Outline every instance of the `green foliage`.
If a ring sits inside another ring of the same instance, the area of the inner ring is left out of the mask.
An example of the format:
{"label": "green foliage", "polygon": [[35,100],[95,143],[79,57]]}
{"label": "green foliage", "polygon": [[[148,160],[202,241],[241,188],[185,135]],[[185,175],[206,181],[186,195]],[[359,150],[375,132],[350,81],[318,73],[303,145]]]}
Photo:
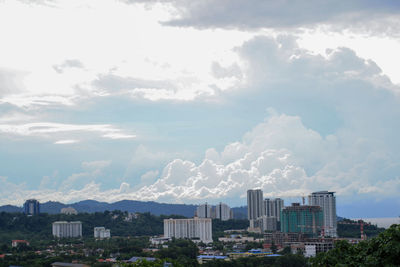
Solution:
{"label": "green foliage", "polygon": [[[337,230],[339,237],[356,238],[360,238],[360,225],[356,224],[346,224],[338,223]],[[368,237],[372,237],[377,236],[377,235],[385,230],[384,228],[380,228],[375,225],[369,224],[364,224],[364,232],[367,236]],[[356,223],[358,222],[353,220],[347,219],[343,219],[342,223],[343,222],[348,223]]]}
{"label": "green foliage", "polygon": [[378,236],[367,241],[363,241],[356,245],[352,245],[345,241],[337,242],[334,249],[327,252],[318,254],[315,258],[311,259],[312,266],[400,266],[400,225],[392,225],[391,227],[378,235]]}
{"label": "green foliage", "polygon": [[197,257],[200,253],[196,244],[189,240],[179,239],[174,239],[170,242],[168,242],[168,248],[164,248],[159,250],[156,254],[157,257],[161,259],[173,259],[182,264],[186,266],[198,266]]}
{"label": "green foliage", "polygon": [[207,267],[255,267],[263,266],[270,267],[302,267],[307,266],[307,260],[301,255],[294,255],[291,254],[278,257],[246,257],[228,261],[218,260],[208,262],[203,264],[202,266]]}

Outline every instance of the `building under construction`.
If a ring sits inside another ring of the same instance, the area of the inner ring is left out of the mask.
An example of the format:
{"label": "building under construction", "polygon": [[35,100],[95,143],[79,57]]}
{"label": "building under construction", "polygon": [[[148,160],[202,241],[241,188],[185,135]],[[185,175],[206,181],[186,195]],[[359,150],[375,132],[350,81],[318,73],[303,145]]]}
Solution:
{"label": "building under construction", "polygon": [[323,209],[319,206],[300,205],[299,203],[293,203],[292,206],[286,207],[282,210],[281,215],[281,231],[285,233],[302,233],[307,236],[312,237],[318,236],[323,228],[324,222]]}

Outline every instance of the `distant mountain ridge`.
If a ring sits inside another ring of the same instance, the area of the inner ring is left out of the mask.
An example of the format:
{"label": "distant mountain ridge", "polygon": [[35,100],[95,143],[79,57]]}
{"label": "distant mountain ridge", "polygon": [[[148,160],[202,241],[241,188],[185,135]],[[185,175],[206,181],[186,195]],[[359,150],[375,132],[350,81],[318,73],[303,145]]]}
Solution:
{"label": "distant mountain ridge", "polygon": [[[123,200],[113,203],[101,202],[93,200],[85,200],[70,204],[64,204],[59,202],[49,201],[40,204],[40,210],[44,213],[55,214],[60,213],[61,208],[72,207],[79,212],[86,212],[90,213],[118,210],[130,212],[149,212],[155,215],[172,215],[170,214],[181,215],[187,217],[193,217],[196,209],[198,205],[174,204],[160,203],[152,201],[147,201]],[[247,207],[239,207],[237,208],[233,208],[234,217],[239,219],[246,218],[247,214]],[[0,206],[0,212],[23,212],[22,206],[20,207],[9,205]]]}

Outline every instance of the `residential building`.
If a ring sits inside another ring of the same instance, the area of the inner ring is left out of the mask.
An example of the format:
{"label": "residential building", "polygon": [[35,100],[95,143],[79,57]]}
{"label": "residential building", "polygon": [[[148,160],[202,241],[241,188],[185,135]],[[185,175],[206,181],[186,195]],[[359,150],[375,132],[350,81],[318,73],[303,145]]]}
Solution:
{"label": "residential building", "polygon": [[315,192],[311,194],[308,198],[309,205],[317,206],[321,207],[323,211],[324,221],[324,236],[337,237],[337,226],[336,203],[336,198],[334,192],[322,191],[318,191],[320,192]]}
{"label": "residential building", "polygon": [[94,227],[94,238],[102,239],[106,238],[110,238],[111,237],[110,230],[111,229],[107,229],[104,227]]}
{"label": "residential building", "polygon": [[223,203],[219,203],[215,208],[215,214],[216,214],[215,218],[224,221],[228,220],[233,218],[233,213],[229,206],[228,205]]}
{"label": "residential building", "polygon": [[195,217],[190,219],[164,219],[164,237],[186,238],[191,239],[198,239],[205,243],[209,243],[213,241],[212,238],[212,222],[211,218],[201,218]]}
{"label": "residential building", "polygon": [[286,207],[282,210],[281,219],[281,231],[285,233],[292,232],[299,233],[303,233],[309,236],[318,236],[322,229],[324,224],[322,207],[318,206],[314,206],[302,205],[302,206],[298,203],[293,203],[292,206]]}
{"label": "residential building", "polygon": [[267,231],[276,231],[277,229],[277,217],[268,217],[264,215],[265,216],[260,217],[254,221],[254,227],[256,228],[260,228],[261,232],[261,233]]}
{"label": "residential building", "polygon": [[247,203],[248,215],[248,219],[250,222],[250,228],[254,228],[254,221],[265,214],[264,204],[263,199],[263,193],[261,189],[251,189],[247,191]]}
{"label": "residential building", "polygon": [[[334,248],[334,239],[330,238],[325,238],[323,239],[309,239],[304,242],[305,245],[310,251],[315,250],[316,255],[317,254],[322,252],[326,252]],[[311,248],[314,247],[315,249]],[[311,251],[310,255],[312,253]]]}
{"label": "residential building", "polygon": [[60,238],[83,237],[82,236],[82,223],[79,221],[74,221],[70,222],[64,221],[57,221],[52,224],[52,230],[53,236]]}
{"label": "residential building", "polygon": [[263,247],[268,248],[273,244],[280,248],[284,247],[285,243],[287,243],[300,242],[304,240],[304,235],[301,233],[292,233],[272,232],[267,232],[269,233],[264,233],[264,241],[265,243]]}
{"label": "residential building", "polygon": [[28,199],[30,200],[26,200],[24,204],[24,213],[27,215],[36,215],[40,213],[40,204],[38,200],[34,199]]}
{"label": "residential building", "polygon": [[22,244],[23,244],[27,246],[31,245],[30,244],[28,241],[24,240],[12,240],[12,247],[17,247]]}
{"label": "residential building", "polygon": [[78,214],[77,210],[72,207],[68,207],[66,208],[62,208],[60,211],[60,213],[68,215],[76,215]]}
{"label": "residential building", "polygon": [[[197,217],[202,218],[212,218],[212,206],[206,203],[205,204],[199,205],[196,210]],[[214,217],[215,219],[215,216]]]}
{"label": "residential building", "polygon": [[280,222],[280,216],[281,212],[284,207],[284,200],[279,198],[272,199],[266,198],[264,201],[265,215],[268,217],[276,217],[277,221]]}
{"label": "residential building", "polygon": [[53,267],[89,267],[89,265],[77,263],[71,263],[59,262],[55,262],[50,265]]}

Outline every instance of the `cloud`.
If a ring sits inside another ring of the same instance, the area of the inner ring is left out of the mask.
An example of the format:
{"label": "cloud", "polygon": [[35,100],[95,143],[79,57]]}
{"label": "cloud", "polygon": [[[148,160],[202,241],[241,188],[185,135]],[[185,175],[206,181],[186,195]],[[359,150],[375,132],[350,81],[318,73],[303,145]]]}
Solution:
{"label": "cloud", "polygon": [[65,69],[70,68],[84,68],[84,66],[82,62],[76,59],[68,59],[70,60],[66,60],[61,64],[57,65],[53,65],[53,69],[57,72],[61,74],[62,73],[63,73]]}
{"label": "cloud", "polygon": [[[78,133],[100,133],[102,137],[112,139],[122,139],[133,138],[137,137],[134,135],[123,133],[121,129],[115,128],[111,125],[107,124],[86,124],[88,125],[80,124],[64,124],[60,123],[40,122],[35,123],[17,124],[0,124],[0,133],[23,136],[35,136],[39,137],[52,138],[57,134],[61,134],[65,135],[68,134],[72,135]],[[73,139],[65,139],[67,140],[56,141],[57,144],[65,144],[66,142],[71,143],[71,141],[77,141]]]}
{"label": "cloud", "polygon": [[182,27],[215,28],[237,28],[247,30],[263,28],[286,29],[291,29],[301,27],[312,27],[318,24],[327,24],[339,30],[348,28],[376,33],[383,32],[394,34],[399,30],[398,24],[400,4],[395,0],[373,1],[354,0],[343,2],[338,2],[333,0],[291,1],[280,0],[276,1],[268,0],[269,1],[261,0],[250,1],[242,0],[218,0],[196,1],[168,0],[149,1],[137,0],[121,0],[127,3],[144,3],[148,5],[152,3],[161,3],[171,5],[175,7],[176,17],[163,23],[167,25]]}
{"label": "cloud", "polygon": [[78,173],[74,174],[65,179],[61,184],[59,190],[63,191],[75,189],[80,188],[84,188],[88,183],[93,182],[99,179],[103,174],[104,169],[111,165],[111,161],[107,160],[100,161],[83,162],[82,167],[85,171]]}
{"label": "cloud", "polygon": [[80,142],[78,141],[80,140],[69,139],[65,140],[59,140],[53,143],[56,144],[72,144]]}
{"label": "cloud", "polygon": [[22,81],[26,73],[21,71],[17,71],[3,68],[0,68],[0,102],[2,97],[9,95],[20,93],[24,90],[23,82]]}
{"label": "cloud", "polygon": [[152,171],[154,170],[151,170],[147,172],[141,176],[141,181],[144,183],[148,184],[149,182],[153,182],[158,176],[159,175],[159,171],[158,170]]}

